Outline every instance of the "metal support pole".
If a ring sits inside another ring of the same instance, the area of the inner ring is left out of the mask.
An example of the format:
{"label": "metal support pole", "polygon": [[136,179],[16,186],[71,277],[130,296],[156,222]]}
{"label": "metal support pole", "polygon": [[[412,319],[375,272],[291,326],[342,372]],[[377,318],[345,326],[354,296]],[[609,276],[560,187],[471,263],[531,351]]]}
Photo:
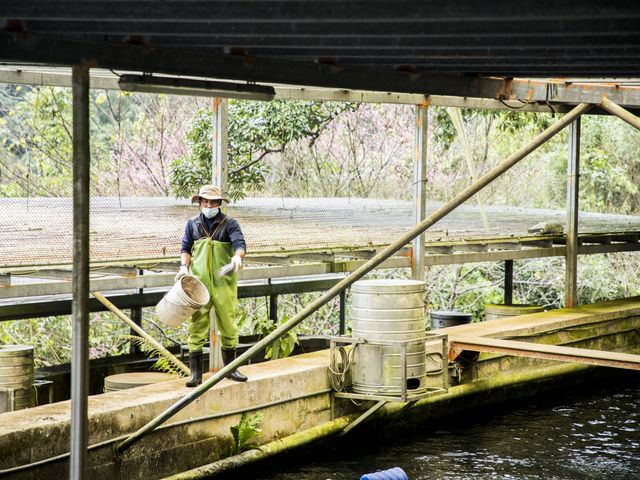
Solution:
{"label": "metal support pole", "polygon": [[[141,305],[131,309],[130,312],[130,317],[133,322],[138,326],[142,328],[143,311]],[[140,353],[141,350],[139,345],[133,341],[130,341],[130,353],[135,354]],[[137,334],[135,330],[131,327],[130,332],[130,336],[136,336]],[[138,269],[138,275],[140,276],[144,274],[144,270]],[[140,294],[144,294],[144,289],[139,287],[138,292]]]}
{"label": "metal support pole", "polygon": [[263,349],[288,332],[310,315],[387,259],[419,235],[512,167],[541,145],[551,138],[578,117],[591,108],[589,104],[580,104],[570,111],[560,120],[543,131],[527,144],[431,214],[424,221],[408,230],[392,243],[304,308],[290,319],[224,367],[191,392],[117,445],[115,451],[120,454],[192,402],[219,382]]}
{"label": "metal support pole", "polygon": [[[142,323],[142,307],[136,307],[130,309],[130,317],[133,322],[137,325],[141,327]],[[129,354],[135,354],[140,353],[141,350],[139,345],[135,341],[131,340],[129,343]],[[132,336],[137,336],[136,331],[131,327],[129,334]]]}
{"label": "metal support pole", "polygon": [[504,265],[505,270],[504,277],[504,305],[511,305],[513,302],[513,260],[505,260]]}
{"label": "metal support pole", "polygon": [[568,163],[567,180],[567,223],[566,246],[565,261],[566,265],[565,282],[565,308],[572,308],[576,306],[577,294],[577,264],[578,242],[578,222],[579,200],[579,165],[580,143],[580,119],[578,118],[571,124],[570,131],[569,159]]}
{"label": "metal support pole", "polygon": [[219,186],[224,194],[227,194],[228,180],[228,100],[223,98],[215,97],[212,102],[212,184]]}
{"label": "metal support pole", "polygon": [[87,479],[88,415],[87,411],[89,376],[88,352],[89,316],[89,216],[90,193],[89,102],[89,67],[85,65],[74,65],[72,69],[73,125],[73,261],[72,288],[72,356],[71,379],[71,422],[70,479]]}
{"label": "metal support pole", "polygon": [[[428,104],[416,105],[415,126],[415,144],[413,181],[414,183],[414,223],[418,224],[422,222],[426,215],[426,176],[427,154]],[[425,235],[421,234],[413,240],[412,245],[413,249],[412,262],[412,279],[424,281],[425,269],[424,261],[425,249]]]}
{"label": "metal support pole", "polygon": [[278,295],[273,295],[269,296],[269,317],[271,321],[275,324],[277,324],[278,320],[277,310],[278,308]]}
{"label": "metal support pole", "polygon": [[346,290],[340,291],[339,301],[340,299],[339,306],[339,335],[344,335],[346,330]]}

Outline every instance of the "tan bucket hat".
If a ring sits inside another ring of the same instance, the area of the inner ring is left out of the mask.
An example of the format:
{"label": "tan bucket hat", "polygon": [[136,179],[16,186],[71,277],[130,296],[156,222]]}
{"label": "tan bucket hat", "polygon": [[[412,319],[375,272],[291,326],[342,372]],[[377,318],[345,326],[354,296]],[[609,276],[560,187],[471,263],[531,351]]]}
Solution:
{"label": "tan bucket hat", "polygon": [[200,189],[198,194],[194,195],[191,199],[191,203],[199,203],[200,199],[202,198],[210,200],[220,200],[228,202],[228,199],[222,196],[221,188],[213,185],[203,185]]}

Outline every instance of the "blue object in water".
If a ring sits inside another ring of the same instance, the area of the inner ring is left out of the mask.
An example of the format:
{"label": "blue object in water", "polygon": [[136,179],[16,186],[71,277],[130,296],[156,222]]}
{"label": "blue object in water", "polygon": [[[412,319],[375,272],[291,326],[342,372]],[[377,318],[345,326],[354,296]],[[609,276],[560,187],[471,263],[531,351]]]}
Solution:
{"label": "blue object in water", "polygon": [[408,480],[407,476],[403,469],[399,467],[395,467],[390,469],[373,473],[366,474],[361,476],[360,480]]}

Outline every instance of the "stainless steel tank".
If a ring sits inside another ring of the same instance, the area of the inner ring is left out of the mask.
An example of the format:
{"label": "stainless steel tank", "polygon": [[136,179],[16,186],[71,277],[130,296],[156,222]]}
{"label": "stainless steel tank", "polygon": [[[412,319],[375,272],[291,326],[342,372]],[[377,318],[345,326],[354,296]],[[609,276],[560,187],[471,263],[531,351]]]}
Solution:
{"label": "stainless steel tank", "polygon": [[[373,342],[358,345],[355,352],[352,369],[352,388],[354,393],[399,396],[405,388],[410,395],[426,392],[426,361],[425,334],[426,326],[423,305],[425,282],[411,280],[365,280],[354,283],[352,287],[352,337]],[[401,342],[405,342],[405,357],[403,359]],[[406,377],[403,384],[403,373],[406,363]]]}
{"label": "stainless steel tank", "polygon": [[0,401],[0,412],[18,410],[28,408],[34,406],[34,353],[33,346],[25,345],[0,345],[0,390],[3,396],[7,400],[4,405]]}

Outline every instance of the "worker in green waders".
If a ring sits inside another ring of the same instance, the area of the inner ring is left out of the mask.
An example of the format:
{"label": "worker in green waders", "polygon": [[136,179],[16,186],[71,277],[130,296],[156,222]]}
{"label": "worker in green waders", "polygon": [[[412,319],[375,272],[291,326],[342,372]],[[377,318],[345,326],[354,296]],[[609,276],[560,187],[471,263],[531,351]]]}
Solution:
{"label": "worker in green waders", "polygon": [[[193,275],[205,284],[211,296],[210,302],[191,317],[189,327],[189,359],[192,376],[185,385],[193,388],[202,382],[202,363],[203,347],[209,336],[210,322],[209,317],[211,309],[215,310],[223,360],[226,366],[236,358],[236,347],[238,343],[238,331],[235,319],[235,311],[237,303],[237,272],[242,266],[242,260],[246,251],[246,243],[238,222],[224,214],[220,208],[223,200],[229,202],[222,194],[221,189],[213,185],[204,185],[192,199],[192,203],[199,204],[201,213],[187,221],[181,247],[181,266],[175,281],[186,275]],[[227,376],[236,381],[246,381],[247,377],[236,370]],[[234,268],[233,274],[218,275],[220,268],[231,263]]]}

